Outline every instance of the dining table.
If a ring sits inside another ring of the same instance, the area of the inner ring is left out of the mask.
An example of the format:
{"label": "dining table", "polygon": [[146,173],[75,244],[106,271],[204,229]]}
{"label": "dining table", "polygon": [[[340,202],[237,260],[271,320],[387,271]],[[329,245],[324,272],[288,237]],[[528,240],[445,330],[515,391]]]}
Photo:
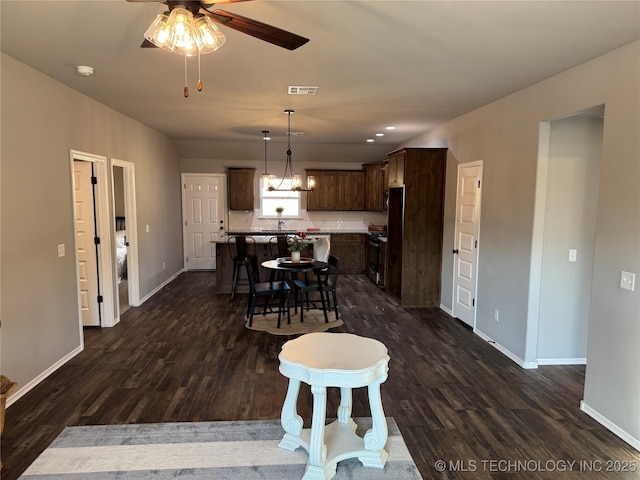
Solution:
{"label": "dining table", "polygon": [[[307,257],[301,257],[299,261],[296,262],[292,261],[290,257],[282,257],[264,261],[261,264],[264,268],[274,273],[282,272],[294,292],[294,297],[296,294],[293,280],[295,280],[297,274],[302,273],[306,274],[312,272],[317,275],[320,272],[328,268],[329,264],[326,262]],[[321,299],[324,305],[324,298]],[[317,281],[320,281],[319,276]]]}

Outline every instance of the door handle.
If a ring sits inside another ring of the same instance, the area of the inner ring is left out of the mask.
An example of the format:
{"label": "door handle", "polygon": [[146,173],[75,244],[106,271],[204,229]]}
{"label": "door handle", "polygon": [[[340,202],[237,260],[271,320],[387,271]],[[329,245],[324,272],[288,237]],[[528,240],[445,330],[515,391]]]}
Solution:
{"label": "door handle", "polygon": [[451,252],[454,254],[459,254],[459,250],[457,249],[455,249]]}

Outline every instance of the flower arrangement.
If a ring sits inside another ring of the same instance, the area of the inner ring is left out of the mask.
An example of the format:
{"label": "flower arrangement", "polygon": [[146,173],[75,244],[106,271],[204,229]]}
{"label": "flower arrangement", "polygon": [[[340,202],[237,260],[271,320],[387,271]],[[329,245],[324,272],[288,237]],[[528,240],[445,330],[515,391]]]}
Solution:
{"label": "flower arrangement", "polygon": [[307,239],[305,232],[299,232],[295,235],[291,235],[287,237],[288,250],[292,252],[299,252],[303,250],[311,244],[311,240]]}

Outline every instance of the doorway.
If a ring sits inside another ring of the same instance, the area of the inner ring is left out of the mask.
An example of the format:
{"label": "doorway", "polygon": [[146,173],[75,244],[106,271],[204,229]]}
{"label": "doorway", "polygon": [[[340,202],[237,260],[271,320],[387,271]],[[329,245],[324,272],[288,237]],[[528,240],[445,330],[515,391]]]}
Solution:
{"label": "doorway", "polygon": [[137,214],[135,197],[135,168],[133,163],[116,159],[111,159],[112,177],[112,191],[115,233],[114,257],[115,261],[114,270],[116,272],[115,287],[117,294],[117,319],[132,306],[140,306],[137,236]]}
{"label": "doorway", "polygon": [[595,252],[596,224],[604,118],[604,106],[599,106],[571,116],[540,124],[540,152],[538,164],[530,295],[530,320],[532,324],[527,336],[527,357],[533,357],[538,365],[586,364],[591,293]]}
{"label": "doorway", "polygon": [[183,228],[184,266],[185,270],[216,270],[216,250],[219,240],[226,230],[225,214],[226,210],[226,199],[225,188],[226,174],[182,174],[183,196]]}
{"label": "doorway", "polygon": [[[92,310],[98,312],[98,321],[94,315],[88,322],[87,326],[114,326],[114,298],[112,289],[107,287],[114,284],[113,275],[110,227],[108,201],[106,158],[85,152],[70,150],[70,167],[72,186],[74,236],[74,251],[76,267],[76,277],[78,296],[78,316],[81,329],[83,325],[83,296],[87,295],[85,304]],[[88,206],[83,207],[81,212],[77,211],[78,188],[93,190],[91,202],[93,207],[92,216],[95,222],[87,229],[83,227],[79,228],[79,217],[89,218],[87,214]],[[99,280],[100,288],[87,293],[83,292],[85,286],[83,278]],[[95,263],[84,263],[81,250],[95,252]],[[76,174],[76,167],[91,172],[86,180],[81,173]],[[89,182],[89,187],[84,183]]]}
{"label": "doorway", "polygon": [[479,235],[480,229],[481,193],[483,166],[482,160],[458,165],[455,236],[454,251],[454,259],[452,312],[454,316],[475,329],[476,311],[476,305]]}

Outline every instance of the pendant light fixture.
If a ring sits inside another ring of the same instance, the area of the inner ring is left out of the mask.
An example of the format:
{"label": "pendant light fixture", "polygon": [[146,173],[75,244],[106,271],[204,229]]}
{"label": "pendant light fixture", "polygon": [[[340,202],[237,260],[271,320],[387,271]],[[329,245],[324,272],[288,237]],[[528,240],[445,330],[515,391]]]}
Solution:
{"label": "pendant light fixture", "polygon": [[[302,187],[301,175],[295,173],[293,166],[291,147],[291,115],[295,110],[288,109],[284,111],[288,116],[288,128],[287,132],[288,144],[287,148],[284,173],[280,182],[276,187],[273,183],[273,175],[268,187],[268,191],[302,191],[307,192],[315,190],[315,180],[314,176],[308,176],[306,188]],[[266,171],[266,160],[265,162],[265,173]],[[290,185],[289,189],[286,185]]]}
{"label": "pendant light fixture", "polygon": [[267,163],[267,142],[271,139],[268,137],[269,131],[263,129],[264,151],[264,172],[261,176],[261,182],[262,188],[266,189],[270,189],[270,186],[274,183],[275,175],[268,174]]}

